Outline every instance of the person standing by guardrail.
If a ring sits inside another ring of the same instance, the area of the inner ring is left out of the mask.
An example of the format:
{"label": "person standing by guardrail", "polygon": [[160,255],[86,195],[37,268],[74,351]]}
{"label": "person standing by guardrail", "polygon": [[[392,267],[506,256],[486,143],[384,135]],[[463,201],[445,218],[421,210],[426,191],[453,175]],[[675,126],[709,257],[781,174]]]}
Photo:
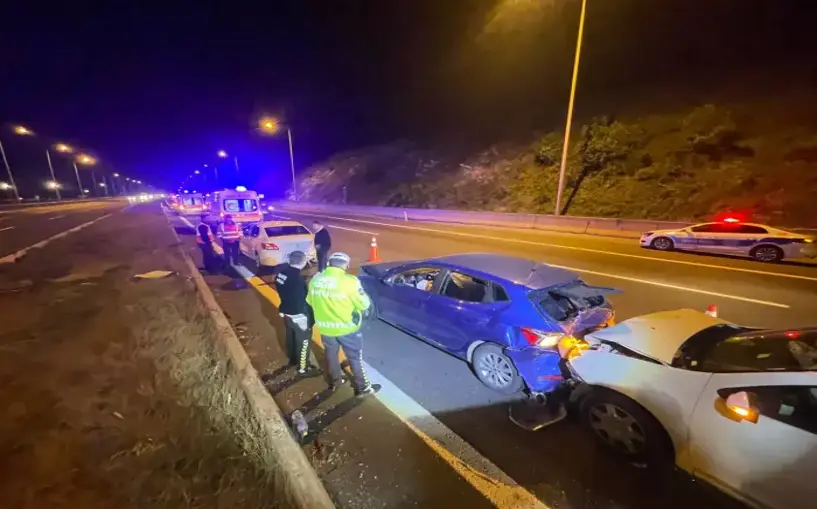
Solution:
{"label": "person standing by guardrail", "polygon": [[332,391],[345,382],[339,356],[341,347],[347,358],[352,372],[355,395],[360,397],[375,393],[380,388],[371,384],[363,367],[363,338],[360,330],[366,313],[371,310],[371,302],[357,277],[346,273],[350,263],[350,257],[344,253],[333,253],[328,260],[328,268],[314,276],[309,285],[307,300],[314,310],[315,320],[321,334],[324,347],[329,378],[329,386]]}
{"label": "person standing by guardrail", "polygon": [[205,270],[209,273],[214,273],[218,271],[218,258],[215,252],[214,247],[215,238],[209,226],[203,221],[196,227],[196,241],[201,251]]}
{"label": "person standing by guardrail", "polygon": [[320,221],[313,221],[314,241],[317,257],[319,272],[322,272],[327,266],[327,256],[331,247],[331,238],[329,233],[322,224]]}

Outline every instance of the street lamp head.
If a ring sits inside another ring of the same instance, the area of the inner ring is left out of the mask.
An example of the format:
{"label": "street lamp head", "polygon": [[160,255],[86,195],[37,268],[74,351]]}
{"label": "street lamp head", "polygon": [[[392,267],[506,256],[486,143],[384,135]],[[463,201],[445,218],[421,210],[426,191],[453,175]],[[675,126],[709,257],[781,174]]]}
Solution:
{"label": "street lamp head", "polygon": [[219,156],[217,157],[225,158],[228,156],[227,152],[223,150],[219,150],[217,154]]}
{"label": "street lamp head", "polygon": [[49,189],[56,189],[60,187],[60,185],[58,182],[51,180],[53,181],[47,181],[46,183],[46,187]]}
{"label": "street lamp head", "polygon": [[279,121],[274,118],[265,117],[267,118],[262,118],[259,124],[259,129],[265,132],[270,133],[275,133],[279,131],[280,127]]}
{"label": "street lamp head", "polygon": [[23,126],[14,126],[14,130],[15,134],[26,136],[27,135],[33,135],[34,133],[30,130]]}
{"label": "street lamp head", "polygon": [[0,189],[5,190],[11,189],[12,187],[9,183],[5,182],[0,182]]}
{"label": "street lamp head", "polygon": [[78,156],[77,161],[78,162],[82,164],[88,165],[92,165],[96,163],[96,160],[92,157],[88,155],[84,154]]}
{"label": "street lamp head", "polygon": [[89,189],[83,189],[83,193],[88,194],[90,193]]}
{"label": "street lamp head", "polygon": [[120,175],[117,173],[113,173],[113,177],[118,178]]}
{"label": "street lamp head", "polygon": [[102,188],[106,187],[106,184],[105,183],[99,183],[99,187],[104,187]]}
{"label": "street lamp head", "polygon": [[60,143],[55,146],[55,149],[59,152],[66,153],[70,153],[73,151],[72,147],[62,143]]}
{"label": "street lamp head", "polygon": [[194,170],[194,174],[198,175],[199,174],[200,174],[199,170]]}

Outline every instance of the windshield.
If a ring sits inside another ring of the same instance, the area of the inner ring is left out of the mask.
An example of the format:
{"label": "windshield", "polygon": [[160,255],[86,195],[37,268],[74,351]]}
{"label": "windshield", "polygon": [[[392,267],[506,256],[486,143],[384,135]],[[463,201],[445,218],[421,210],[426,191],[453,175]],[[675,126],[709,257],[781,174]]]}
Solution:
{"label": "windshield", "polygon": [[673,361],[674,366],[692,370],[716,373],[744,372],[791,371],[806,371],[817,370],[817,330],[805,331],[753,331],[723,324],[707,328],[690,337],[677,353]]}
{"label": "windshield", "polygon": [[223,202],[224,210],[227,212],[253,212],[258,210],[258,204],[256,199],[225,199]]}
{"label": "windshield", "polygon": [[277,237],[295,235],[308,235],[312,233],[308,229],[301,225],[286,225],[284,226],[277,226],[265,227],[264,229],[268,237]]}
{"label": "windshield", "polygon": [[182,203],[187,206],[189,206],[202,205],[203,203],[202,199],[197,197],[185,197],[182,199]]}

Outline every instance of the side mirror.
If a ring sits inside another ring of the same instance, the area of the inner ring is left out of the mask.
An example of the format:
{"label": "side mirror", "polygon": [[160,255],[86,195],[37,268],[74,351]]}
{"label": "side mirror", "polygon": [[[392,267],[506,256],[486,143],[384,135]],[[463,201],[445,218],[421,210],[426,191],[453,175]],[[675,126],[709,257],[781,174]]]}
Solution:
{"label": "side mirror", "polygon": [[753,423],[757,423],[759,415],[759,410],[756,403],[756,395],[752,393],[744,391],[740,391],[729,395],[726,399],[726,407],[730,414],[738,420],[744,420]]}

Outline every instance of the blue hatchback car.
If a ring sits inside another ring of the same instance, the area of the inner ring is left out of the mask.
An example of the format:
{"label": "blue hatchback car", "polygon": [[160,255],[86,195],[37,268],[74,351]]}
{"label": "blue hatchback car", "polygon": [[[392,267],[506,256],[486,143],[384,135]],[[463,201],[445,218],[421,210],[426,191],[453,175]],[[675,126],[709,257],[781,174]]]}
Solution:
{"label": "blue hatchback car", "polygon": [[619,291],[587,285],[574,273],[530,260],[503,255],[474,253],[454,255],[431,259],[362,265],[359,276],[362,284],[374,303],[378,318],[449,353],[470,363],[476,375],[486,386],[504,394],[524,390],[534,393],[550,393],[560,386],[563,376],[558,345],[560,341],[613,323],[613,310],[605,296]]}

